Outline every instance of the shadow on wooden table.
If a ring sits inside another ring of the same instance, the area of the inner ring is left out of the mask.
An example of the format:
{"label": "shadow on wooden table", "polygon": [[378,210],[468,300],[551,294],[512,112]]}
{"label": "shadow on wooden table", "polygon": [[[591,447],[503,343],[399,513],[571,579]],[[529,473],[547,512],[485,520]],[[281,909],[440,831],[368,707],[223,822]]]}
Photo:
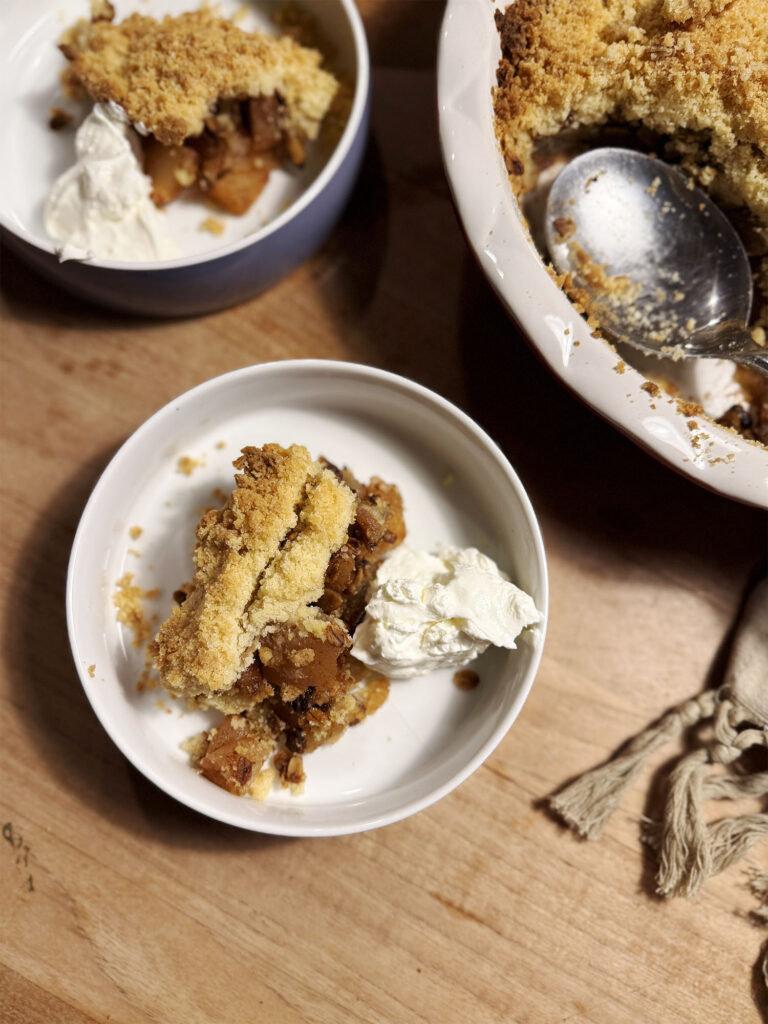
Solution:
{"label": "shadow on wooden table", "polygon": [[[329,266],[333,267],[333,280],[326,285],[329,296],[338,296],[337,313],[342,323],[358,317],[371,303],[377,286],[383,256],[387,248],[389,198],[380,149],[375,138],[371,138],[365,152],[360,176],[337,226],[319,251],[306,265],[251,300],[231,308],[258,324],[260,315],[271,307],[279,310],[281,302],[291,302],[290,294],[307,272],[322,277]],[[227,313],[227,308],[192,317],[161,317],[144,315],[139,308],[132,312],[114,310],[73,294],[45,277],[6,247],[0,246],[2,269],[0,276],[0,296],[15,319],[23,323],[76,329],[85,333],[107,331],[119,324],[120,330],[146,331],[152,327],[196,322]]]}
{"label": "shadow on wooden table", "polygon": [[[11,586],[14,596],[3,630],[18,723],[30,733],[30,748],[38,753],[37,761],[23,768],[48,775],[52,785],[62,791],[60,804],[64,807],[73,800],[81,802],[89,813],[108,820],[139,841],[145,836],[172,845],[204,850],[223,848],[256,850],[281,843],[283,838],[246,832],[212,820],[182,805],[154,786],[128,762],[110,740],[89,705],[79,681],[69,645],[65,611],[65,588],[69,555],[77,524],[87,497],[113,452],[108,450],[87,464],[59,490],[24,548],[19,553]],[[78,829],[88,824],[87,812],[78,820]]]}
{"label": "shadow on wooden table", "polygon": [[78,297],[45,278],[14,253],[3,246],[2,251],[2,273],[0,277],[0,293],[8,309],[19,322],[58,327],[74,327],[83,332],[104,330],[119,322],[122,329],[134,328],[143,330],[155,323],[164,323],[162,319],[116,312]]}
{"label": "shadow on wooden table", "polygon": [[768,1022],[768,981],[765,974],[765,965],[768,961],[768,941],[762,943],[758,957],[753,966],[752,975],[752,995],[754,1003],[764,1022]]}

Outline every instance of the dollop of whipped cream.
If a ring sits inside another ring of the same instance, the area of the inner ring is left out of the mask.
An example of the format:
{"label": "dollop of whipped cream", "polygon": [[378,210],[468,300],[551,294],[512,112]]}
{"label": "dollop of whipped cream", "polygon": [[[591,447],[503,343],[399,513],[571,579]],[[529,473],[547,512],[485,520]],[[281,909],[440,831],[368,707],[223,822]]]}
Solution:
{"label": "dollop of whipped cream", "polygon": [[44,225],[50,237],[63,244],[59,257],[67,259],[79,250],[82,258],[99,258],[130,261],[143,261],[173,258],[179,254],[177,246],[167,234],[163,215],[151,201],[151,180],[143,173],[140,145],[124,111],[117,105],[97,103],[77,131],[75,141],[77,162],[55,181],[45,206]]}
{"label": "dollop of whipped cream", "polygon": [[492,645],[513,649],[521,630],[540,621],[541,616],[530,596],[507,579],[493,560],[476,549],[441,546],[433,553],[402,547],[393,552],[379,567],[364,618],[355,632],[351,652],[359,660],[394,679],[403,679],[425,674],[435,669],[465,665]]}

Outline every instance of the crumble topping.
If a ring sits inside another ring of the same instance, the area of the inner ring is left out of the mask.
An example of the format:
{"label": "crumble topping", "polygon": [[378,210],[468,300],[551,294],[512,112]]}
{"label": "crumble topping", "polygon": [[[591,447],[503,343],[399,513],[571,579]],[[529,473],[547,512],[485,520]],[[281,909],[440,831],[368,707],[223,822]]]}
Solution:
{"label": "crumble topping", "polygon": [[[756,290],[751,332],[760,345],[768,322],[768,4],[763,0],[518,0],[496,16],[502,51],[493,98],[496,132],[515,195],[528,196],[549,167],[586,149],[608,142],[658,152],[711,194],[732,221],[753,262]],[[748,439],[768,443],[768,388],[761,374],[741,366],[734,373],[745,398],[717,420]],[[592,327],[598,324],[586,306],[589,297],[568,276],[552,275]],[[564,221],[557,229],[567,238],[571,227]],[[665,390],[674,394],[673,381]]]}
{"label": "crumble topping", "polygon": [[191,476],[195,469],[203,465],[203,461],[184,455],[177,460],[177,471],[185,475]]}
{"label": "crumble topping", "polygon": [[[248,663],[246,648],[252,648],[258,629],[257,625],[244,636],[244,619],[263,573],[278,553],[284,539],[298,523],[298,514],[314,465],[306,449],[297,447],[287,450],[269,444],[262,449],[246,449],[237,463],[236,487],[224,509],[207,511],[197,527],[196,572],[183,604],[175,608],[156,638],[156,663],[167,688],[190,697],[230,688]],[[346,510],[347,521],[336,525],[346,531],[351,515],[352,496],[350,492]]]}
{"label": "crumble topping", "polygon": [[338,87],[335,78],[321,67],[322,55],[316,50],[296,44],[289,36],[276,37],[245,31],[206,8],[159,20],[133,13],[118,25],[109,20],[79,21],[62,36],[61,49],[70,62],[70,75],[97,101],[112,101],[123,107],[133,124],[140,124],[165,146],[181,145],[187,138],[200,135],[217,101],[279,94],[285,104],[288,127],[313,140]]}
{"label": "crumble topping", "polygon": [[559,133],[564,127],[639,122],[665,136],[685,167],[717,197],[748,206],[764,224],[768,224],[768,12],[764,0],[670,0],[660,5],[657,0],[519,0],[497,16],[502,48],[495,99],[496,129],[516,193],[533,186],[537,173],[533,153],[535,140]]}
{"label": "crumble topping", "polygon": [[351,633],[364,612],[368,586],[383,555],[402,542],[405,532],[398,488],[375,477],[366,485],[324,460],[313,460],[305,447],[268,444],[261,448],[245,447],[236,462],[235,487],[223,508],[206,511],[198,526],[194,578],[174,595],[178,603],[149,647],[164,688],[174,697],[185,697],[189,706],[215,708],[226,714],[221,724],[188,742],[186,748],[201,774],[237,795],[263,796],[269,785],[263,767],[274,752],[274,767],[283,785],[298,793],[305,782],[301,755],[336,740],[347,729],[378,709],[387,697],[389,682],[350,659]]}
{"label": "crumble topping", "polygon": [[[349,87],[324,68],[322,51],[299,41],[288,24],[282,36],[245,31],[206,8],[158,20],[135,13],[116,24],[111,3],[93,9],[91,21],[80,20],[63,34],[59,46],[69,63],[61,76],[65,94],[93,99],[94,111],[78,131],[75,143],[79,158],[73,170],[60,177],[47,205],[46,228],[58,241],[79,226],[89,244],[80,247],[118,258],[143,259],[142,235],[126,247],[122,239],[98,238],[99,220],[80,225],[88,197],[73,187],[85,176],[110,174],[99,135],[107,137],[119,149],[121,138],[131,144],[124,154],[129,163],[140,158],[142,172],[150,179],[149,199],[155,207],[164,207],[188,189],[196,187],[211,204],[237,217],[248,212],[277,168],[303,167],[307,158],[306,144],[314,141],[322,152],[337,142],[349,115]],[[148,258],[162,258],[176,254],[156,240]],[[201,228],[219,236],[224,226],[208,217]],[[136,202],[125,198],[123,216],[130,220]],[[145,210],[142,217],[154,221]]]}
{"label": "crumble topping", "polygon": [[200,224],[199,229],[218,237],[224,234],[225,230],[225,225],[220,219],[213,217],[207,217]]}

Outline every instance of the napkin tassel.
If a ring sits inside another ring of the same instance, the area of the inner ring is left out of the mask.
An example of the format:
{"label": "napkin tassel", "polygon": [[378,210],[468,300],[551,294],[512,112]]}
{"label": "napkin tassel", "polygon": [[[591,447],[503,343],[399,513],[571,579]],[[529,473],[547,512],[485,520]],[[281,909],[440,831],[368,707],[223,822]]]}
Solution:
{"label": "napkin tassel", "polygon": [[584,838],[597,839],[650,754],[692,726],[712,719],[715,735],[709,743],[679,758],[671,773],[662,822],[645,820],[641,837],[658,853],[657,892],[661,895],[695,896],[705,879],[718,873],[743,856],[755,842],[768,835],[768,813],[759,813],[725,818],[707,825],[701,813],[705,800],[768,796],[768,771],[736,774],[710,774],[711,766],[734,766],[748,749],[768,746],[768,581],[763,580],[755,589],[747,605],[724,684],[717,690],[710,690],[666,713],[658,722],[632,740],[623,751],[602,766],[589,771],[549,799],[549,806]]}
{"label": "napkin tassel", "polygon": [[661,895],[693,896],[708,877],[719,873],[746,853],[755,842],[768,835],[768,814],[763,813],[724,818],[707,825],[702,818],[701,807],[706,800],[765,796],[768,792],[768,771],[739,775],[707,775],[710,765],[735,763],[747,749],[768,745],[768,731],[751,727],[750,716],[742,706],[730,699],[724,686],[715,696],[719,700],[715,715],[714,740],[704,748],[683,756],[672,773],[662,822],[645,821],[641,837],[658,852],[657,892]]}
{"label": "napkin tassel", "polygon": [[619,805],[625,793],[639,775],[647,758],[655,751],[677,737],[686,729],[712,716],[715,702],[715,691],[709,691],[696,698],[689,700],[668,712],[655,724],[631,740],[624,750],[608,762],[584,774],[549,800],[550,807],[584,838],[595,840],[600,838],[605,826]]}

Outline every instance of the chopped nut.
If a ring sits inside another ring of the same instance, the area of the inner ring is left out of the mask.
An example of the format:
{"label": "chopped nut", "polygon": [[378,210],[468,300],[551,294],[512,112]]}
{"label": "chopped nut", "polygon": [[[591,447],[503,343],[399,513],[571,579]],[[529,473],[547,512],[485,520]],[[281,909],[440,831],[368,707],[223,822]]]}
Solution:
{"label": "chopped nut", "polygon": [[274,762],[283,786],[288,787],[295,791],[297,787],[303,786],[306,778],[303,768],[303,764],[302,757],[298,754],[294,754],[287,751],[282,751],[275,755]]}
{"label": "chopped nut", "polygon": [[466,691],[471,690],[477,687],[480,681],[479,675],[475,671],[467,669],[462,669],[454,673],[453,680],[454,684],[458,689]]}
{"label": "chopped nut", "polygon": [[49,127],[51,130],[58,131],[72,123],[74,119],[73,115],[60,108],[52,107],[49,112]]}

